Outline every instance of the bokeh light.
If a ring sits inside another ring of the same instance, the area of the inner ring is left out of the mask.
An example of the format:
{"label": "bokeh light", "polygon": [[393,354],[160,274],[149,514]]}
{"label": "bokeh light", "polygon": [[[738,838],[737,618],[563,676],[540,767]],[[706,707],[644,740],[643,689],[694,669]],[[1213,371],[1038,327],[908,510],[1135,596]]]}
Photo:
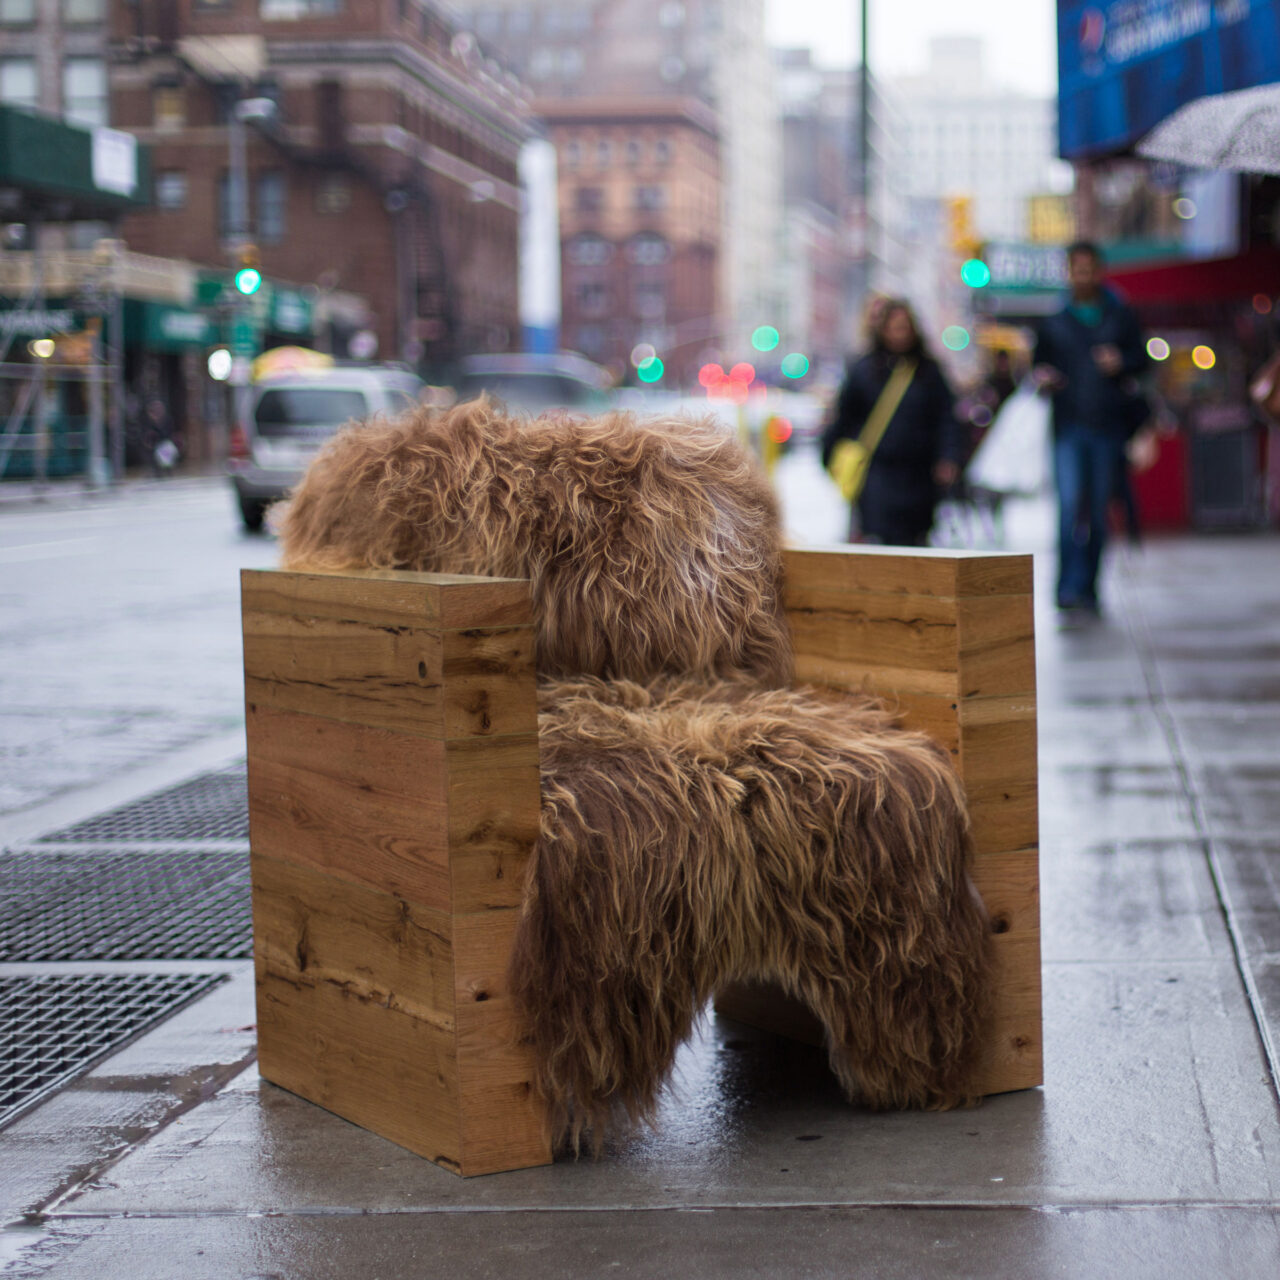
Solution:
{"label": "bokeh light", "polygon": [[28,345],[29,353],[39,359],[49,359],[55,354],[56,344],[52,338],[41,338],[31,341]]}
{"label": "bokeh light", "polygon": [[756,372],[754,366],[746,362],[741,362],[734,365],[729,372],[729,377],[733,382],[749,385],[755,378]]}
{"label": "bokeh light", "polygon": [[968,330],[959,325],[951,325],[944,329],[941,336],[943,345],[952,351],[957,352],[962,351],[968,347],[971,339]]}
{"label": "bokeh light", "polygon": [[793,434],[793,425],[786,417],[775,416],[770,418],[767,427],[767,433],[769,438],[773,443],[780,444],[787,442]]}
{"label": "bokeh light", "polygon": [[216,381],[226,381],[230,376],[233,366],[233,359],[230,351],[225,347],[218,347],[211,351],[207,358],[207,370],[210,377]]}
{"label": "bokeh light", "polygon": [[1216,365],[1216,354],[1212,348],[1206,345],[1197,345],[1192,352],[1192,361],[1200,370],[1210,370]]}
{"label": "bokeh light", "polygon": [[657,353],[655,348],[651,343],[643,342],[634,346],[630,354],[631,364],[638,369],[642,365],[655,358]]}
{"label": "bokeh light", "polygon": [[1262,292],[1254,295],[1252,302],[1253,308],[1255,312],[1261,315],[1266,315],[1271,313],[1273,309],[1273,303],[1270,297]]}
{"label": "bokeh light", "polygon": [[716,386],[725,379],[726,375],[722,367],[717,363],[712,362],[703,365],[699,371],[698,378],[699,384],[708,389]]}
{"label": "bokeh light", "polygon": [[987,286],[991,279],[991,272],[986,263],[979,259],[973,258],[965,261],[961,268],[961,278],[964,284],[972,288],[982,288]]}
{"label": "bokeh light", "polygon": [[665,368],[663,361],[658,356],[653,356],[641,363],[637,368],[637,377],[643,382],[652,384],[657,382],[664,376]]}
{"label": "bokeh light", "polygon": [[754,330],[751,340],[753,347],[757,350],[763,352],[771,351],[778,346],[780,339],[779,331],[774,327],[767,325],[761,325]]}
{"label": "bokeh light", "polygon": [[1194,201],[1186,197],[1177,197],[1172,204],[1172,210],[1176,217],[1183,220],[1193,219],[1197,214],[1198,210]]}
{"label": "bokeh light", "polygon": [[1160,337],[1153,337],[1146,343],[1146,350],[1151,359],[1158,361],[1166,360],[1169,356],[1171,351],[1170,344],[1164,339]]}
{"label": "bokeh light", "polygon": [[798,352],[791,352],[781,360],[781,371],[786,378],[793,379],[798,379],[803,377],[810,371],[810,362],[807,356]]}

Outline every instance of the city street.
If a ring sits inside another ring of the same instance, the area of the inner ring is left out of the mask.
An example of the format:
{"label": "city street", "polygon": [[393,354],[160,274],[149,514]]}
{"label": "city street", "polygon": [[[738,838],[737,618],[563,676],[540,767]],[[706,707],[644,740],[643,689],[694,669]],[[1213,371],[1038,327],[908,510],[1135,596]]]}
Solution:
{"label": "city street", "polygon": [[143,765],[162,764],[176,752],[237,733],[244,722],[239,657],[238,568],[271,564],[275,553],[269,539],[243,536],[226,481],[206,480],[137,483],[97,499],[85,499],[73,488],[57,488],[42,505],[9,495],[0,514],[0,831],[18,830],[22,812]]}
{"label": "city street", "polygon": [[[442,1267],[459,1276],[667,1275],[691,1269],[710,1276],[1273,1277],[1280,1254],[1280,1129],[1275,1070],[1280,1028],[1280,889],[1275,878],[1280,616],[1275,537],[1176,538],[1117,555],[1104,585],[1105,622],[1061,632],[1042,592],[1038,622],[1046,1086],[989,1099],[976,1112],[868,1115],[841,1100],[819,1054],[712,1019],[682,1055],[678,1090],[666,1101],[656,1131],[590,1159],[466,1182],[258,1079],[253,1063],[252,973],[243,959],[131,966],[225,976],[223,984],[18,1120],[0,1136],[6,1275],[61,1278],[400,1277]],[[241,537],[220,481],[141,486],[115,498],[0,511],[6,573],[4,704],[8,845],[127,799],[234,758],[240,704],[235,569],[272,563],[274,543]],[[778,480],[797,540],[820,540],[839,512],[810,453],[787,458]],[[4,965],[5,975],[57,966]],[[1031,510],[1015,526],[1044,530]]]}

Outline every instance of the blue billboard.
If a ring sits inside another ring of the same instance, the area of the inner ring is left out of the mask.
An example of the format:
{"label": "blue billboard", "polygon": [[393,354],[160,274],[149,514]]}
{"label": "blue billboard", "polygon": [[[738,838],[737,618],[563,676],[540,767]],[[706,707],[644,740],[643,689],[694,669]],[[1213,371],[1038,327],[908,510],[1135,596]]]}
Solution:
{"label": "blue billboard", "polygon": [[1058,0],[1059,120],[1060,155],[1070,160],[1110,154],[1129,147],[1180,106],[1202,96],[1280,81],[1280,0]]}

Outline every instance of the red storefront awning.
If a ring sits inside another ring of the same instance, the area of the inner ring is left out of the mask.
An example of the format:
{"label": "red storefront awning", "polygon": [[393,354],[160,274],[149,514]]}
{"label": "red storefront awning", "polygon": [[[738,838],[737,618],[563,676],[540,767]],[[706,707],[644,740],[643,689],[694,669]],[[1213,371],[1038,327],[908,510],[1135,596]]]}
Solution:
{"label": "red storefront awning", "polygon": [[1257,246],[1235,257],[1205,261],[1164,263],[1145,267],[1139,265],[1118,267],[1108,272],[1108,280],[1136,305],[1215,303],[1247,301],[1260,292],[1273,298],[1280,294],[1280,250],[1269,246]]}

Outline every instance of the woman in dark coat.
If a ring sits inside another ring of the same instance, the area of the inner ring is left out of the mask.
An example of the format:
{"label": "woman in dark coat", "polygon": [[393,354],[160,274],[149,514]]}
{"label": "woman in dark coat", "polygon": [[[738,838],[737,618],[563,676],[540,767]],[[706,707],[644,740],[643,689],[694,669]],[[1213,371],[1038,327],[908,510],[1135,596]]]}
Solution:
{"label": "woman in dark coat", "polygon": [[964,450],[953,411],[953,394],[939,365],[925,349],[915,318],[907,303],[892,299],[883,305],[872,328],[872,351],[852,365],[841,388],[834,415],[822,438],[822,462],[826,467],[840,439],[857,439],[899,360],[915,361],[915,373],[872,456],[864,488],[856,502],[857,524],[865,541],[914,547],[925,543],[941,491],[955,482]]}

